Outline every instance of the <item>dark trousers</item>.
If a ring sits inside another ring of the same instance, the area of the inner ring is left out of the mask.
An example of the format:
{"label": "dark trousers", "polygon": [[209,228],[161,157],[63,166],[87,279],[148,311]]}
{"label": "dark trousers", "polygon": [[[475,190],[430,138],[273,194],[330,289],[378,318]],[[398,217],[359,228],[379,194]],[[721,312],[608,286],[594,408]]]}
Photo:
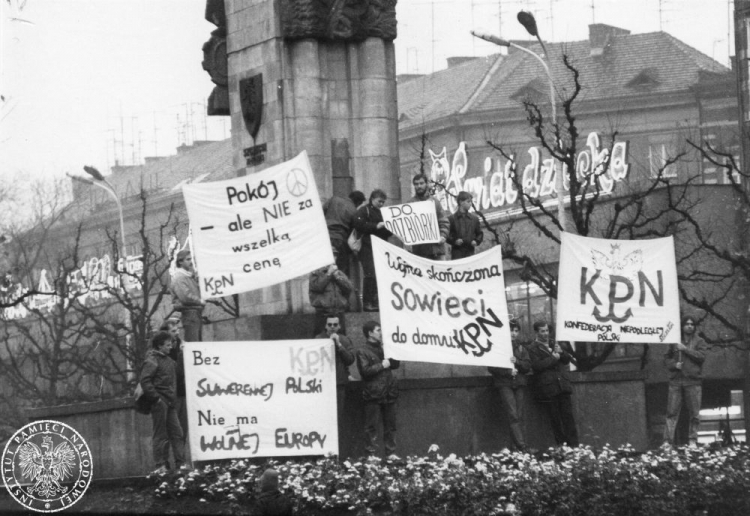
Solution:
{"label": "dark trousers", "polygon": [[451,252],[451,259],[454,260],[472,256],[475,254],[475,248],[471,247],[459,247],[455,246],[457,247],[452,247]]}
{"label": "dark trousers", "polygon": [[559,394],[550,400],[544,403],[547,407],[551,422],[555,440],[558,445],[566,444],[572,447],[578,446],[579,442],[572,406],[572,401],[571,394]]}
{"label": "dark trousers", "polygon": [[176,406],[169,407],[165,401],[160,398],[158,402],[152,407],[151,412],[153,427],[153,435],[152,439],[153,453],[154,460],[157,468],[161,466],[169,467],[169,449],[171,445],[175,466],[179,468],[185,462],[184,451],[184,437],[177,414]]}
{"label": "dark trousers", "polygon": [[395,403],[365,402],[365,437],[366,439],[365,450],[368,455],[375,455],[378,449],[377,442],[378,427],[382,424],[383,432],[383,438],[386,456],[395,453],[396,446],[395,442],[396,422],[396,414]]}
{"label": "dark trousers", "polygon": [[338,252],[335,262],[338,269],[342,271],[346,276],[350,278],[350,263],[352,255],[352,251],[349,247],[346,239],[341,240],[339,236],[331,236],[330,240],[332,245]]}
{"label": "dark trousers", "polygon": [[187,342],[202,342],[202,309],[181,309],[181,317],[184,334],[184,340]]}
{"label": "dark trousers", "polygon": [[526,389],[525,387],[518,387],[514,388],[511,385],[499,387],[500,393],[501,401],[509,422],[511,437],[514,445],[516,449],[522,450],[526,448],[522,425],[523,419],[524,404]]}
{"label": "dark trousers", "polygon": [[378,290],[374,262],[373,251],[371,246],[363,246],[359,255],[363,270],[364,277],[363,280],[363,304],[367,307],[378,308]]}
{"label": "dark trousers", "polygon": [[187,438],[188,430],[187,415],[186,396],[176,396],[175,408],[180,426],[182,430],[183,436],[183,444],[185,445]]}
{"label": "dark trousers", "polygon": [[699,414],[702,400],[702,387],[700,383],[696,383],[684,384],[678,381],[672,381],[669,385],[665,430],[664,438],[667,443],[674,444],[675,432],[681,409],[684,396],[689,416],[689,441],[697,441],[700,422],[700,418]]}

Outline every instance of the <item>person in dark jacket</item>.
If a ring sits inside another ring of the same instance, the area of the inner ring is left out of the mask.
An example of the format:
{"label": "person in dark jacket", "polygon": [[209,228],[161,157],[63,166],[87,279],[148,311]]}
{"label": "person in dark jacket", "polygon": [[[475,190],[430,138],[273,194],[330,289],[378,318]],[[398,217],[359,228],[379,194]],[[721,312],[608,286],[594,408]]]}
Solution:
{"label": "person in dark jacket", "polygon": [[478,216],[470,212],[472,201],[472,197],[470,193],[462,191],[457,195],[458,207],[455,213],[449,216],[449,233],[447,241],[452,247],[451,256],[452,260],[468,257],[474,255],[475,249],[483,240],[483,234]]}
{"label": "person in dark jacket", "polygon": [[[313,336],[317,336],[321,332],[325,330],[325,322],[327,315],[334,314],[339,318],[341,326],[339,332],[346,334],[345,317],[345,312],[349,310],[349,297],[354,289],[353,285],[347,276],[334,264],[319,268],[311,273],[309,280],[309,301],[316,311]],[[334,260],[338,254],[334,248]]]}
{"label": "person in dark jacket", "polygon": [[363,311],[378,311],[378,293],[371,239],[374,236],[386,240],[394,234],[386,228],[380,211],[388,197],[383,190],[377,189],[371,193],[369,202],[358,210],[354,222],[354,228],[362,235],[362,248],[359,254],[364,273],[363,286]]}
{"label": "person in dark jacket", "polygon": [[348,382],[349,378],[349,366],[355,362],[355,356],[354,347],[348,336],[339,334],[340,328],[339,318],[335,314],[331,314],[326,317],[325,330],[315,337],[319,339],[329,339],[333,340],[335,346],[336,362],[337,399],[339,420],[343,414],[343,408],[345,396],[345,386]]}
{"label": "person in dark jacket", "polygon": [[364,203],[366,199],[364,194],[360,191],[352,191],[347,198],[334,196],[324,203],[323,209],[327,227],[332,247],[337,251],[336,265],[343,273],[349,276],[349,266],[352,254],[347,244],[347,240],[353,228],[353,224],[357,209]]}
{"label": "person in dark jacket", "polygon": [[694,447],[697,443],[698,431],[700,423],[699,411],[701,406],[702,390],[702,367],[705,360],[708,347],[705,341],[695,334],[697,322],[693,316],[685,316],[682,320],[682,343],[670,345],[664,358],[670,376],[664,440],[670,444],[674,444],[675,430],[681,409],[682,401],[684,396],[689,414],[689,444]]}
{"label": "person in dark jacket", "polygon": [[176,409],[178,417],[183,433],[183,442],[187,442],[187,417],[186,396],[185,375],[182,346],[183,342],[180,336],[180,320],[169,318],[159,327],[159,331],[167,331],[172,337],[172,347],[169,353],[170,358],[175,362],[176,380]]}
{"label": "person in dark jacket", "polygon": [[493,377],[495,386],[499,389],[501,401],[508,419],[512,441],[515,448],[522,451],[526,449],[523,427],[524,415],[524,407],[528,376],[531,372],[531,362],[525,343],[520,340],[520,325],[515,321],[509,322],[513,351],[512,361],[513,369],[494,367],[487,368]]}
{"label": "person in dark jacket", "polygon": [[168,356],[172,346],[172,336],[167,332],[158,332],[152,339],[152,349],[147,354],[142,370],[140,381],[145,396],[153,402],[151,412],[153,427],[153,435],[152,440],[153,454],[157,469],[155,473],[160,474],[165,473],[169,468],[169,449],[171,444],[175,465],[178,469],[184,467],[185,459],[184,455],[183,434],[177,414],[176,407],[176,373],[174,361]]}
{"label": "person in dark jacket", "polygon": [[374,321],[367,321],[362,328],[366,341],[365,345],[357,350],[357,363],[358,369],[364,383],[363,394],[363,399],[365,406],[365,432],[366,440],[365,451],[370,455],[375,455],[377,448],[377,431],[382,419],[384,445],[386,456],[390,456],[395,453],[396,445],[395,441],[396,423],[396,403],[398,396],[398,383],[392,371],[400,366],[400,362],[394,359],[385,358],[382,343],[382,334],[380,324]]}
{"label": "person in dark jacket", "polygon": [[572,357],[568,351],[564,350],[560,344],[554,341],[550,342],[549,327],[546,321],[536,321],[533,326],[536,336],[535,340],[527,347],[534,375],[533,383],[537,400],[545,406],[549,414],[555,440],[558,446],[565,444],[574,447],[579,444],[571,397],[572,393],[572,386],[565,373]]}
{"label": "person in dark jacket", "polygon": [[254,513],[260,516],[291,516],[293,513],[293,504],[289,497],[281,493],[279,489],[279,473],[275,470],[271,468],[265,470],[260,479],[260,492],[257,498]]}

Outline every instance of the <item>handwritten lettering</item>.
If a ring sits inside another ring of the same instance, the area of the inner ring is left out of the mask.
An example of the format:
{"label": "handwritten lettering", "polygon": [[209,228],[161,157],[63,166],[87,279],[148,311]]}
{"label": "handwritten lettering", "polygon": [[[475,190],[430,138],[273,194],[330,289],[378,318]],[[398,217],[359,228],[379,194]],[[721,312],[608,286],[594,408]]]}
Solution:
{"label": "handwritten lettering", "polygon": [[264,397],[264,401],[268,401],[273,396],[273,383],[268,383],[260,386],[248,384],[242,384],[234,382],[229,383],[223,386],[215,382],[212,386],[207,384],[208,380],[204,378],[198,381],[198,388],[195,393],[199,397],[209,396],[209,397],[226,395],[235,396],[260,396]]}
{"label": "handwritten lettering", "polygon": [[227,199],[230,206],[234,203],[238,203],[240,204],[252,201],[256,199],[265,199],[269,197],[270,193],[269,185],[274,189],[273,198],[270,200],[275,200],[278,196],[278,191],[275,181],[270,181],[266,184],[262,179],[259,184],[254,188],[251,188],[249,183],[245,183],[245,188],[239,190],[232,186],[226,187]]}
{"label": "handwritten lettering", "polygon": [[293,393],[322,393],[322,381],[316,378],[306,381],[304,387],[302,378],[288,377],[286,380],[286,391],[287,395],[290,391]]}
{"label": "handwritten lettering", "polygon": [[317,443],[322,450],[328,435],[322,435],[315,431],[307,433],[295,432],[287,432],[287,428],[277,428],[275,434],[275,446],[278,448],[294,448],[298,449],[303,448],[313,448]]}
{"label": "handwritten lettering", "polygon": [[481,297],[483,291],[478,289],[479,299],[471,297],[461,298],[454,296],[443,297],[443,293],[438,291],[431,294],[425,293],[420,294],[410,288],[406,288],[398,282],[393,282],[390,289],[392,294],[391,305],[394,309],[399,311],[403,310],[435,313],[440,316],[445,315],[456,318],[460,317],[462,313],[472,316],[479,314],[486,316],[485,300]]}

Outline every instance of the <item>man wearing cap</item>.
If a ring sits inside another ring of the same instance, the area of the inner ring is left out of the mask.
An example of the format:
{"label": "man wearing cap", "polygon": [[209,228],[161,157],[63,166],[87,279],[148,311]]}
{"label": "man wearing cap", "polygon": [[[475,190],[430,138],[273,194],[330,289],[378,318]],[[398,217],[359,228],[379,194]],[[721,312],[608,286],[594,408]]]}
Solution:
{"label": "man wearing cap", "polygon": [[176,262],[176,268],[171,280],[170,288],[174,309],[181,313],[185,342],[198,342],[202,340],[202,311],[206,303],[201,300],[199,286],[190,250],[182,250],[177,253]]}
{"label": "man wearing cap", "polygon": [[689,415],[689,444],[694,447],[697,443],[698,431],[700,421],[699,412],[701,407],[702,389],[702,367],[705,360],[708,347],[705,341],[695,334],[697,322],[693,316],[685,316],[682,320],[682,343],[670,345],[668,351],[664,356],[665,364],[670,373],[668,397],[664,439],[668,444],[674,444],[675,431],[684,395]]}

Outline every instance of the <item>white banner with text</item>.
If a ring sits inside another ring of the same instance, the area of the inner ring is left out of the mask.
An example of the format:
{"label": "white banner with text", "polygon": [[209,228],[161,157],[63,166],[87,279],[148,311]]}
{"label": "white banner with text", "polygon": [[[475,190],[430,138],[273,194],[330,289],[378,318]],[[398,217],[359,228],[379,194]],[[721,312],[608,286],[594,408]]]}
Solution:
{"label": "white banner with text", "polygon": [[193,461],[253,457],[288,456],[338,454],[335,351],[331,339],[302,340],[215,342],[185,343],[183,354],[185,372],[190,451]]}
{"label": "white banner with text", "polygon": [[511,367],[512,350],[502,267],[502,254],[499,246],[477,255],[454,261],[434,261],[416,256],[377,238],[373,238],[372,243],[378,285],[381,326],[386,357],[410,361],[483,366]]}
{"label": "white banner with text", "polygon": [[258,173],[222,181],[183,185],[183,191],[188,215],[192,229],[193,246],[202,299],[216,298],[258,289],[289,280],[334,262],[322,207],[306,151],[296,157]]}
{"label": "white banner with text", "polygon": [[441,237],[434,200],[425,201],[382,207],[381,212],[386,228],[398,236],[407,245],[431,243],[438,243]]}
{"label": "white banner with text", "polygon": [[597,239],[562,233],[558,286],[556,339],[566,341],[628,343],[679,343],[681,339],[679,300],[674,244],[672,237],[633,241]]}

